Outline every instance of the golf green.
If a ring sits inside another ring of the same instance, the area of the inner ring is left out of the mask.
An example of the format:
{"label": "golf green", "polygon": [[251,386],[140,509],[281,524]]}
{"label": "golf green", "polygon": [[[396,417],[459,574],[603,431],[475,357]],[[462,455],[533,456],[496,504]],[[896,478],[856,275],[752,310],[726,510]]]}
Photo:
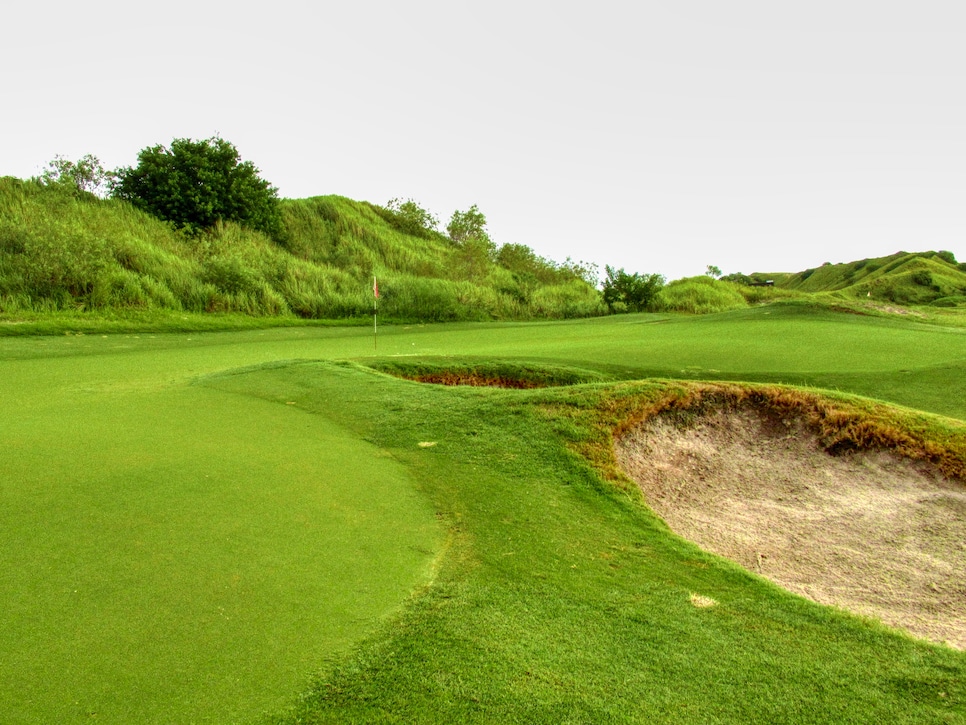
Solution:
{"label": "golf green", "polygon": [[57,348],[58,356],[3,361],[1,438],[4,452],[0,492],[0,612],[0,692],[5,722],[230,722],[283,706],[305,687],[324,659],[370,631],[428,577],[440,534],[427,504],[416,493],[406,470],[371,445],[324,418],[299,409],[189,384],[185,374],[259,355],[248,344],[180,349],[181,339],[168,338],[171,347],[108,351],[120,340],[90,340],[86,355],[62,355],[71,340],[39,340],[40,346]]}

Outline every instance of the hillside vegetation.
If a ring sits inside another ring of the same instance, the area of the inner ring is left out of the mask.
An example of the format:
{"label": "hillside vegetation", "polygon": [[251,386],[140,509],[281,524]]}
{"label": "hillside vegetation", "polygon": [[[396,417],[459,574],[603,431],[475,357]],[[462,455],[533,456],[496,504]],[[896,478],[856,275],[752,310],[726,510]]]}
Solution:
{"label": "hillside vegetation", "polygon": [[827,264],[795,274],[767,274],[757,273],[747,277],[732,275],[729,279],[747,284],[768,279],[774,282],[775,289],[798,293],[820,294],[835,299],[869,299],[905,306],[929,305],[939,307],[966,307],[966,264],[958,263],[950,251],[917,253],[899,252],[893,255],[840,264]]}
{"label": "hillside vegetation", "polygon": [[604,307],[586,269],[573,263],[558,264],[542,258],[523,245],[483,248],[460,244],[430,229],[408,229],[403,217],[389,209],[336,196],[280,201],[284,228],[279,241],[234,223],[219,223],[200,234],[178,229],[120,199],[106,199],[60,186],[0,177],[0,312],[45,312],[61,310],[166,310],[190,312],[218,312],[333,319],[371,316],[373,309],[373,275],[379,279],[379,313],[389,319],[429,321],[584,317],[604,313]]}
{"label": "hillside vegetation", "polygon": [[387,320],[428,322],[573,318],[632,311],[714,313],[780,300],[805,299],[812,303],[853,309],[890,306],[966,307],[966,264],[958,263],[950,251],[906,253],[789,273],[691,277],[666,283],[662,275],[630,273],[609,268],[600,291],[595,267],[569,261],[559,263],[540,257],[524,244],[494,245],[484,233],[475,237],[453,226],[458,222],[486,222],[477,209],[455,214],[447,235],[436,231],[435,219],[412,201],[381,206],[333,195],[278,202],[282,227],[271,236],[234,222],[220,222],[201,230],[161,220],[122,198],[101,198],[69,184],[0,177],[0,314],[22,315],[63,311],[120,314],[232,313],[255,318],[365,320],[373,314],[373,275],[379,283],[378,313]]}

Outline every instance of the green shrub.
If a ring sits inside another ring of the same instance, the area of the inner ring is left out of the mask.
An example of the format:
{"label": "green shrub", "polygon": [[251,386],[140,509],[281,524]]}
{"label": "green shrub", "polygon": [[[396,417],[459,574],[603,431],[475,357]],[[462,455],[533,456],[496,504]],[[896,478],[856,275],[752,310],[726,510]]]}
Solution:
{"label": "green shrub", "polygon": [[229,142],[216,136],[202,141],[183,138],[173,140],[170,147],[159,145],[143,149],[138,156],[138,166],[118,169],[113,195],[127,201],[161,219],[195,232],[211,228],[218,222],[235,221],[278,238],[284,236],[277,189],[260,177],[258,169],[249,161],[242,162],[236,148]]}
{"label": "green shrub", "polygon": [[422,207],[412,199],[403,200],[396,198],[389,200],[384,208],[374,207],[379,214],[397,229],[407,234],[423,237],[427,237],[438,229],[439,222],[438,217]]}
{"label": "green shrub", "polygon": [[928,287],[932,286],[933,282],[931,274],[927,271],[921,270],[913,273],[911,276],[911,280],[916,284]]}
{"label": "green shrub", "polygon": [[656,298],[665,283],[664,275],[657,274],[650,274],[628,273],[622,268],[618,270],[606,264],[603,286],[602,299],[611,312],[636,312],[648,309],[653,305]]}

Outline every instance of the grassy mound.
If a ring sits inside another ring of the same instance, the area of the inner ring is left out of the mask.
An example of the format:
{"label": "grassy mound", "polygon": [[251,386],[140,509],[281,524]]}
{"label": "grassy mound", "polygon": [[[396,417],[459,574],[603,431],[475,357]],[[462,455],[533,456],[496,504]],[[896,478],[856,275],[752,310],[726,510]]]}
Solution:
{"label": "grassy mound", "polygon": [[541,362],[501,360],[496,361],[483,358],[423,358],[419,359],[386,359],[367,362],[370,367],[396,376],[423,383],[524,389],[572,385],[609,380],[613,377],[599,371],[564,365]]}
{"label": "grassy mound", "polygon": [[746,300],[739,290],[738,286],[730,282],[720,281],[707,276],[698,276],[674,281],[663,287],[656,297],[654,307],[659,310],[703,314],[722,312],[747,306]]}

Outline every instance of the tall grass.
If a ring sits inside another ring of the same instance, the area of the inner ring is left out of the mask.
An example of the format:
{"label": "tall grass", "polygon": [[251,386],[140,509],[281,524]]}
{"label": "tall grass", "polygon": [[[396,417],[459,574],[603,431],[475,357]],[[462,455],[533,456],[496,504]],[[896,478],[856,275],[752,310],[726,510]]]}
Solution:
{"label": "tall grass", "polygon": [[746,307],[747,302],[735,283],[715,280],[706,276],[699,276],[674,281],[663,287],[656,297],[654,306],[657,310],[685,312],[696,314],[702,314],[719,312]]}
{"label": "tall grass", "polygon": [[520,244],[508,246],[514,254],[481,256],[432,231],[417,236],[402,232],[387,209],[335,196],[283,201],[283,217],[287,232],[283,247],[262,234],[231,223],[221,224],[199,235],[187,235],[119,200],[106,200],[33,181],[0,178],[0,313],[55,311],[162,310],[330,319],[367,317],[373,311],[372,276],[377,275],[386,298],[380,304],[383,315],[402,320],[435,321],[580,317],[603,313],[597,290],[567,267],[542,260]]}

